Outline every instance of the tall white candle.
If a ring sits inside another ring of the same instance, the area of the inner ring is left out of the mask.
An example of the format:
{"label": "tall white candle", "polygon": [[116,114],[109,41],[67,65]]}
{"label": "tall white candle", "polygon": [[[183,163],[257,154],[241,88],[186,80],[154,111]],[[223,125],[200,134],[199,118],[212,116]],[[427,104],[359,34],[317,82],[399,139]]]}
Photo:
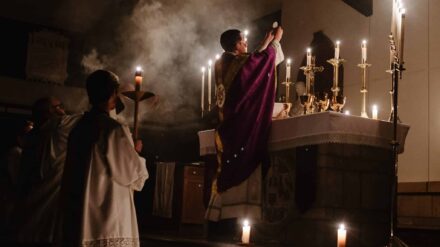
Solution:
{"label": "tall white candle", "polygon": [[365,63],[367,59],[367,42],[368,41],[364,40],[363,39],[361,47],[362,57],[362,63]]}
{"label": "tall white candle", "polygon": [[291,73],[291,59],[289,59],[291,58],[287,59],[286,66],[286,82],[289,82],[290,81]]}
{"label": "tall white candle", "polygon": [[250,240],[250,232],[251,228],[249,224],[249,222],[248,220],[244,220],[242,230],[242,243],[245,244],[249,244]]}
{"label": "tall white candle", "polygon": [[211,77],[212,73],[212,60],[209,60],[208,63],[208,110],[211,110],[211,98],[212,76]]}
{"label": "tall white candle", "polygon": [[372,119],[378,119],[378,109],[377,105],[373,105],[372,108]]}
{"label": "tall white candle", "polygon": [[405,20],[406,9],[402,9],[401,15],[401,19],[400,42],[400,53],[399,51],[400,57],[400,62],[403,62],[404,44],[404,38],[405,24],[404,26]]}
{"label": "tall white candle", "polygon": [[311,48],[307,48],[307,66],[310,66],[311,64]]}
{"label": "tall white candle", "polygon": [[391,32],[395,37],[396,33],[396,18],[397,14],[396,16],[397,6],[397,0],[393,0],[392,11],[392,15],[391,28]]}
{"label": "tall white candle", "polygon": [[340,224],[337,233],[337,247],[345,247],[346,245],[346,231],[345,226],[344,224]]}
{"label": "tall white candle", "polygon": [[334,58],[337,59],[339,59],[340,47],[340,41],[338,41],[340,40],[336,41],[335,52]]}
{"label": "tall white candle", "polygon": [[205,67],[203,67],[201,68],[202,74],[201,90],[201,107],[203,113],[204,110],[204,91],[205,85],[204,87],[205,81]]}

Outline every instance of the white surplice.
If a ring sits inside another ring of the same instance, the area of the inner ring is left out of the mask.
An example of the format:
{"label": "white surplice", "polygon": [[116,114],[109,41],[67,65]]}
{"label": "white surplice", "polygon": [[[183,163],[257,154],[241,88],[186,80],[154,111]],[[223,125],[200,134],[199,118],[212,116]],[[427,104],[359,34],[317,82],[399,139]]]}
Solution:
{"label": "white surplice", "polygon": [[[63,195],[63,245],[68,246],[86,246],[113,247],[122,246],[126,247],[139,246],[139,237],[133,193],[141,190],[148,176],[145,161],[135,150],[129,129],[111,118],[106,113],[88,113],[79,123],[77,127],[73,130],[69,139],[69,145],[62,191]],[[81,156],[86,158],[81,160]]]}

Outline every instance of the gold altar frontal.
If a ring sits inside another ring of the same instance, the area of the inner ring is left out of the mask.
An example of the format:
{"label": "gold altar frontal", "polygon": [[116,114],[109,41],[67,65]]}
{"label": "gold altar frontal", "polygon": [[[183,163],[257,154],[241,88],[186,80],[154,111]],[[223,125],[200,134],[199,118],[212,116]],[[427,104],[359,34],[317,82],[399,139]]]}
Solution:
{"label": "gold altar frontal", "polygon": [[[258,243],[270,242],[297,246],[336,247],[338,225],[343,222],[347,229],[347,246],[384,246],[388,241],[390,229],[391,186],[393,179],[392,142],[393,128],[392,123],[333,112],[324,112],[273,121],[269,145],[271,157],[271,167],[263,182],[263,220],[253,226],[251,241]],[[213,130],[199,131],[200,154],[206,158],[214,154]],[[403,153],[406,136],[409,130],[409,126],[399,124],[397,132],[399,145],[398,152]]]}

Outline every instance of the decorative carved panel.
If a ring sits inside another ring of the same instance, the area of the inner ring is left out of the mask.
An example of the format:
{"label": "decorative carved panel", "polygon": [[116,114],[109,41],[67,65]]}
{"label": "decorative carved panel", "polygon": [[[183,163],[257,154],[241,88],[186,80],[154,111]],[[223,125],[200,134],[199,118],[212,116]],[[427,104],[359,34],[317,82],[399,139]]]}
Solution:
{"label": "decorative carved panel", "polygon": [[26,68],[26,78],[29,80],[33,80],[63,85],[67,77],[67,67],[68,55],[69,39],[63,35],[50,31],[44,30],[42,31],[36,31],[29,34]]}

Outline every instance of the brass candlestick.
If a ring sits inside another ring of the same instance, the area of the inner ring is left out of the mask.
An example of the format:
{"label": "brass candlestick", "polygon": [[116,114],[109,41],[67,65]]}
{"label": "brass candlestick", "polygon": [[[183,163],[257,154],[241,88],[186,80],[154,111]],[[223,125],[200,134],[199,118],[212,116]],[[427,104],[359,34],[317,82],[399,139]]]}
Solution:
{"label": "brass candlestick", "polygon": [[369,118],[366,108],[366,103],[367,93],[368,91],[366,86],[367,68],[371,66],[371,64],[369,64],[364,61],[361,62],[363,63],[356,65],[361,68],[361,74],[362,86],[360,91],[362,95],[362,102],[361,113],[361,117],[368,118]]}
{"label": "brass candlestick", "polygon": [[345,62],[345,59],[333,58],[329,60],[326,61],[331,64],[332,64],[333,68],[333,86],[331,89],[333,93],[332,99],[330,108],[337,112],[342,112],[342,108],[344,107],[346,99],[346,97],[339,95],[340,89],[338,85],[339,75],[339,66]]}
{"label": "brass candlestick", "polygon": [[290,85],[293,83],[288,80],[284,82],[281,83],[284,85],[285,85],[286,89],[285,103],[290,103]]}
{"label": "brass candlestick", "polygon": [[300,100],[301,104],[304,108],[304,114],[309,114],[315,112],[316,108],[316,101],[314,93],[314,87],[315,73],[324,71],[324,67],[320,66],[315,66],[315,57],[314,55],[311,59],[311,63],[306,66],[303,66],[299,69],[303,70],[306,77],[306,92],[305,94],[300,96]]}

